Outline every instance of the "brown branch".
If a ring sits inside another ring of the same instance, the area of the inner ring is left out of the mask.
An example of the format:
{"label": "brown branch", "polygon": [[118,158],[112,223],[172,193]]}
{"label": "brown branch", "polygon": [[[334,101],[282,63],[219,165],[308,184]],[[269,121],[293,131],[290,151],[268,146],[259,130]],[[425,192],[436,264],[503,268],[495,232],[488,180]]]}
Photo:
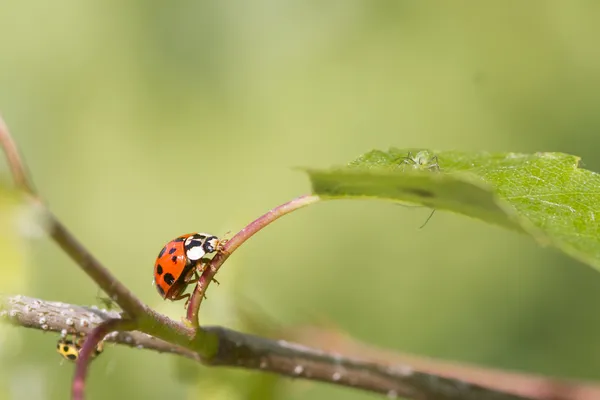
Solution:
{"label": "brown branch", "polygon": [[148,307],[144,304],[124,285],[88,251],[50,212],[47,212],[45,219],[47,228],[50,234],[55,241],[80,267],[110,298],[132,317],[138,316],[146,313]]}
{"label": "brown branch", "polygon": [[206,328],[217,334],[221,339],[218,354],[209,361],[210,365],[233,366],[250,369],[256,369],[291,377],[324,382],[382,394],[393,399],[402,397],[423,400],[517,400],[532,399],[503,392],[490,390],[461,380],[444,378],[439,376],[418,371],[408,364],[384,365],[347,357],[334,353],[330,353],[282,340],[276,341],[245,334],[218,327]]}
{"label": "brown branch", "polygon": [[283,216],[289,213],[319,201],[320,197],[313,195],[304,195],[290,201],[274,208],[252,222],[226,242],[222,250],[212,260],[201,276],[192,294],[187,311],[187,318],[192,324],[194,328],[198,329],[200,325],[198,317],[199,309],[203,298],[209,285],[220,268],[233,252],[247,240],[268,225]]}
{"label": "brown branch", "polygon": [[[208,360],[196,350],[196,341],[189,342],[185,349],[164,342],[139,332],[122,332],[115,336],[109,335],[106,340],[133,346],[179,354],[198,361],[206,365],[235,367],[274,373],[282,376],[322,382],[385,394],[391,398],[403,396],[411,399],[444,400],[515,400],[532,399],[474,385],[459,379],[448,379],[436,374],[424,373],[408,363],[394,364],[377,363],[326,352],[281,340],[277,341],[254,336],[219,327],[207,327],[203,329],[218,341],[218,352]],[[23,296],[0,296],[0,319],[7,320],[14,324],[47,331],[83,332],[88,334],[104,321],[119,317],[118,313],[56,302],[48,302]]]}
{"label": "brown branch", "polygon": [[391,365],[399,363],[409,364],[423,372],[450,378],[461,379],[482,386],[501,391],[506,391],[540,400],[595,400],[600,399],[600,384],[581,381],[572,381],[551,377],[518,372],[501,370],[451,361],[433,359],[421,356],[395,352],[363,343],[334,328],[322,328],[311,326],[304,326],[291,329],[279,329],[278,334],[282,337],[296,341],[305,345],[319,348],[329,352],[343,353],[348,356],[364,358],[380,364]]}
{"label": "brown branch", "polygon": [[[73,333],[88,334],[97,326],[105,320],[120,318],[120,313],[98,308],[94,306],[87,307],[59,302],[51,302],[20,295],[14,296],[8,296],[0,295],[0,321],[4,321],[17,326],[59,333],[64,335]],[[196,352],[170,343],[138,331],[131,331],[110,335],[104,340],[140,349],[146,349],[164,353],[170,353],[180,355],[200,362],[200,357]]]}
{"label": "brown branch", "polygon": [[7,158],[7,161],[16,184],[20,188],[30,195],[34,195],[35,191],[33,186],[27,175],[24,162],[22,161],[17,147],[9,132],[9,128],[0,114],[0,145],[3,148]]}
{"label": "brown branch", "polygon": [[35,192],[33,186],[27,177],[25,165],[20,157],[18,149],[4,121],[0,115],[0,144],[4,151],[17,187],[33,197],[39,205],[48,232],[55,241],[81,268],[85,273],[89,275],[102,290],[125,311],[132,317],[144,313],[147,307],[110,273],[58,220],[45,206]]}

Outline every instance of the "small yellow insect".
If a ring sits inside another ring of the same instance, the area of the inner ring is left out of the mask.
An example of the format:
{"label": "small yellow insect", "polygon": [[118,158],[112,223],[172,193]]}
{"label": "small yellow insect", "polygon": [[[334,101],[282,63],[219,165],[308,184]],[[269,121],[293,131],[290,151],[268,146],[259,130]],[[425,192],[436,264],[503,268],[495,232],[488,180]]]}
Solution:
{"label": "small yellow insect", "polygon": [[[83,345],[84,339],[83,337],[76,338],[74,334],[71,341],[67,337],[62,337],[58,340],[56,348],[57,352],[65,359],[69,361],[75,362],[79,357],[80,352]],[[92,359],[96,358],[100,354],[102,353],[104,347],[103,342],[100,342],[92,355]]]}

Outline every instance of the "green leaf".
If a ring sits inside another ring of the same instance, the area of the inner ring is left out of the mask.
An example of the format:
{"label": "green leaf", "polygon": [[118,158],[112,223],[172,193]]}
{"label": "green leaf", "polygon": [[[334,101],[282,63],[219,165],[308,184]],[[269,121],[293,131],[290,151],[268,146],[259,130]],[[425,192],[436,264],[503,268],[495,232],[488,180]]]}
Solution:
{"label": "green leaf", "polygon": [[560,153],[537,153],[533,154],[461,152],[457,151],[437,152],[420,149],[391,149],[387,152],[375,150],[361,156],[346,166],[324,170],[307,169],[314,193],[326,199],[351,198],[369,198],[411,203],[458,213],[511,229],[528,233],[544,245],[551,244],[577,259],[600,269],[600,225],[596,218],[600,219],[600,175],[591,171],[578,168],[579,157]]}

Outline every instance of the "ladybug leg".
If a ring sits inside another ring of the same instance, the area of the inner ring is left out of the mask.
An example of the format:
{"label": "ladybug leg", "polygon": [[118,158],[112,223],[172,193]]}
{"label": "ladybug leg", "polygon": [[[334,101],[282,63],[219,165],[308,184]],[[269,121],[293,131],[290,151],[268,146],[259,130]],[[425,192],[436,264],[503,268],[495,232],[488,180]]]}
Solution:
{"label": "ladybug leg", "polygon": [[[198,269],[203,272],[206,267],[207,266],[200,261],[199,266],[201,268],[197,268],[193,270],[193,279],[187,281],[187,284],[196,284],[200,280],[200,276],[198,272]],[[173,301],[181,300],[185,298],[186,298],[186,301],[183,308],[187,308],[191,299],[191,295],[192,294],[188,293],[187,294],[183,294],[178,296],[171,299]],[[216,279],[212,278],[212,281],[217,282],[215,283],[220,284]],[[206,294],[203,295],[204,299],[208,299],[207,298]]]}
{"label": "ladybug leg", "polygon": [[190,298],[191,294],[189,293],[185,294],[183,294],[173,298],[170,300],[174,301],[183,300],[181,299],[187,298],[187,299],[184,305],[184,308],[186,308],[190,300]]}
{"label": "ladybug leg", "polygon": [[[198,273],[198,267],[194,272],[194,279],[191,280],[187,283],[196,283],[198,282],[200,277]],[[203,273],[208,266],[208,264],[206,264],[210,262],[210,260],[207,260],[206,263],[202,263],[202,261],[200,261],[199,266],[200,271]],[[212,281],[214,282],[220,285],[220,284],[213,276]]]}
{"label": "ladybug leg", "polygon": [[[189,293],[184,295],[178,296],[179,297],[173,299],[174,301],[179,300],[183,300],[181,299],[186,298],[187,299],[185,303],[184,304],[184,308],[188,309],[187,308],[191,299],[191,294]],[[204,299],[207,299],[207,297],[204,293]]]}
{"label": "ladybug leg", "polygon": [[198,282],[200,277],[196,268],[193,273],[193,276],[194,278],[188,281],[187,280],[187,284],[194,284]]}
{"label": "ladybug leg", "polygon": [[[209,266],[210,260],[205,260],[205,263],[202,263],[200,269],[203,273],[208,266]],[[220,284],[213,276],[212,281],[219,285],[221,285]],[[196,276],[197,274],[197,269],[196,271]],[[199,278],[195,279],[198,280]]]}
{"label": "ladybug leg", "polygon": [[[79,334],[74,332],[72,333],[71,334],[71,342],[72,342],[74,346],[81,348],[83,345],[85,338],[86,337],[82,334]],[[67,338],[68,340],[68,335]]]}
{"label": "ladybug leg", "polygon": [[[175,301],[181,300],[185,298],[186,300],[186,302],[184,304],[184,308],[187,308],[191,299],[191,295],[192,294],[188,293],[173,298],[170,300]],[[207,299],[206,295],[204,295],[204,299]]]}
{"label": "ladybug leg", "polygon": [[187,297],[187,298],[184,304],[184,308],[187,309],[188,306],[191,299],[191,295],[189,294],[183,297]]}

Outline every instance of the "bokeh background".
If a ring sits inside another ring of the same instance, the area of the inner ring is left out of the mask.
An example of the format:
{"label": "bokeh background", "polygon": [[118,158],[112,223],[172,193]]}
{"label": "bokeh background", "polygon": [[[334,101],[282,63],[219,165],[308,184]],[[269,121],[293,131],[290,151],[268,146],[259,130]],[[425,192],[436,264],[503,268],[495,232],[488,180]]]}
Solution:
{"label": "bokeh background", "polygon": [[[165,242],[187,231],[234,232],[267,210],[310,190],[306,175],[294,168],[338,166],[373,148],[404,147],[527,152],[560,151],[581,155],[586,168],[600,170],[597,150],[600,143],[600,23],[600,3],[587,1],[429,2],[345,0],[318,1],[264,0],[246,1],[92,2],[58,0],[51,2],[8,2],[0,10],[0,109],[20,146],[39,190],[52,209],[93,252],[144,301],[179,320],[183,304],[163,302],[151,285],[154,258]],[[418,229],[430,210],[370,201],[339,201],[315,205],[285,217],[252,239],[229,260],[203,306],[203,322],[256,332],[324,324],[370,344],[396,351],[570,378],[600,380],[600,277],[597,272],[550,249],[540,248],[529,238],[456,215],[438,212],[423,230]],[[172,356],[111,345],[93,365],[88,398],[203,399],[373,399],[377,396],[319,384],[285,380],[250,372],[202,368]],[[56,334],[5,327],[0,332],[0,399],[66,399],[74,367],[55,354]],[[97,304],[98,288],[46,237],[37,235],[15,254],[4,256],[2,292],[82,304]]]}

